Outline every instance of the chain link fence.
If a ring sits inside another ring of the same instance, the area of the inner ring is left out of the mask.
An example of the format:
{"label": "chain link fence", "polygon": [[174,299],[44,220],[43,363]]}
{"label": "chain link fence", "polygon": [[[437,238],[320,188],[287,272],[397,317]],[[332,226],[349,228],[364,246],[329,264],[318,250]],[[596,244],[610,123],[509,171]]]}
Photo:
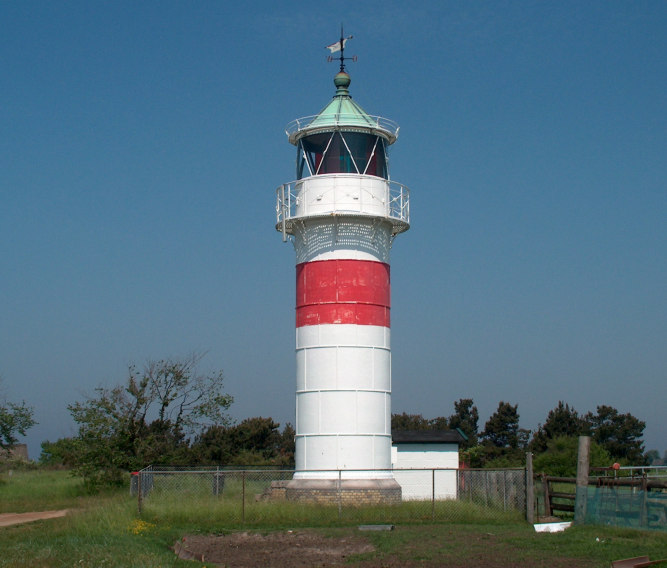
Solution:
{"label": "chain link fence", "polygon": [[467,469],[412,469],[377,472],[379,478],[387,479],[391,473],[401,488],[395,494],[398,498],[366,500],[368,482],[355,485],[354,474],[367,481],[374,472],[326,471],[328,480],[316,482],[318,489],[308,498],[303,498],[304,492],[290,495],[289,488],[295,470],[273,469],[237,469],[216,467],[182,468],[151,466],[131,475],[131,492],[137,499],[139,511],[156,518],[216,519],[223,523],[306,523],[314,525],[339,521],[391,523],[401,521],[453,520],[457,521],[504,518],[508,516],[524,518],[526,509],[526,473],[524,469],[485,470]]}

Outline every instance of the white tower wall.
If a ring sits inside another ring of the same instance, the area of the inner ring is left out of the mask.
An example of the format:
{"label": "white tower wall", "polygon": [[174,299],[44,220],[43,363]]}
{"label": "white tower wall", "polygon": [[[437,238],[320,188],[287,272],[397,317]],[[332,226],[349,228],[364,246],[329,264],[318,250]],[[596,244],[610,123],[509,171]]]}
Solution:
{"label": "white tower wall", "polygon": [[296,469],[294,480],[375,479],[392,481],[384,488],[398,488],[391,473],[391,362],[390,339],[390,249],[394,236],[409,228],[409,199],[406,187],[388,180],[386,147],[396,140],[398,128],[389,121],[368,115],[348,96],[349,76],[341,71],[335,78],[337,92],[332,102],[317,116],[297,120],[288,135],[291,142],[297,146],[297,175],[305,177],[277,189],[277,230],[292,238],[296,254]]}

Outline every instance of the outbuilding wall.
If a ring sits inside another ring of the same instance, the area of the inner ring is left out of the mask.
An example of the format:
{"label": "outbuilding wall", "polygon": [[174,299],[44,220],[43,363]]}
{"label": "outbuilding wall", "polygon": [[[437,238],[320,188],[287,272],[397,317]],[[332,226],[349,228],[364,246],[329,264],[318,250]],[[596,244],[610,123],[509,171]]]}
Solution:
{"label": "outbuilding wall", "polygon": [[457,470],[459,463],[458,444],[452,443],[393,443],[392,448],[392,465],[394,472],[394,477],[401,486],[403,500],[429,500],[433,498],[440,499],[457,499]]}

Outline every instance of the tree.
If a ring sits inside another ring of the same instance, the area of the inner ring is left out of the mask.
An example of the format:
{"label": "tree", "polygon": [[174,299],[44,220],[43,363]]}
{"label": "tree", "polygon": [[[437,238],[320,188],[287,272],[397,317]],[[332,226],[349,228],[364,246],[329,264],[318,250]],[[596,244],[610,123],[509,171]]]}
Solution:
{"label": "tree", "polygon": [[183,463],[188,461],[189,440],[208,425],[223,425],[230,422],[226,412],[234,399],[223,392],[223,373],[200,374],[197,367],[203,355],[194,354],[186,358],[177,360],[149,361],[140,373],[135,366],[130,366],[127,383],[110,388],[100,387],[95,390],[96,395],[84,401],[71,404],[67,407],[78,426],[77,444],[78,450],[74,469],[92,489],[102,483],[119,483],[126,471],[140,468],[153,463]]}
{"label": "tree", "polygon": [[282,432],[279,450],[280,461],[281,465],[294,466],[295,460],[295,440],[296,432],[292,424],[288,422],[285,425]]}
{"label": "tree", "polygon": [[653,449],[646,452],[645,456],[645,460],[648,465],[652,465],[657,466],[665,465],[660,457],[660,453],[656,450]]}
{"label": "tree", "polygon": [[585,422],[578,414],[576,410],[560,400],[557,407],[550,411],[544,424],[538,425],[538,429],[534,434],[530,444],[531,449],[537,453],[544,452],[547,448],[549,440],[562,436],[571,437],[579,436],[584,430]]}
{"label": "tree", "polygon": [[[535,472],[560,477],[572,477],[576,476],[579,443],[578,436],[558,436],[548,440],[546,450],[535,457],[533,464]],[[613,461],[608,452],[602,446],[591,440],[589,458],[591,467],[608,467]]]}
{"label": "tree", "polygon": [[482,439],[485,444],[499,448],[510,448],[514,449],[519,447],[519,423],[518,404],[514,406],[501,400],[495,413],[489,418],[481,435]]}
{"label": "tree", "polygon": [[430,419],[425,418],[420,414],[411,414],[403,413],[401,414],[392,414],[391,421],[391,427],[392,431],[416,431],[439,430],[445,430],[449,429],[448,419],[442,416]]}
{"label": "tree", "polygon": [[[281,441],[280,433],[278,429],[280,425],[271,418],[256,417],[245,419],[239,424],[229,428],[231,445],[236,455],[244,452],[255,453],[265,462],[272,459],[277,454]],[[236,462],[237,465],[243,465],[242,463]]]}
{"label": "tree", "polygon": [[391,421],[391,427],[392,431],[406,431],[413,430],[422,431],[431,429],[430,427],[429,420],[424,418],[421,414],[411,414],[404,413],[400,414],[392,414]]}
{"label": "tree", "polygon": [[271,418],[256,417],[243,420],[241,423],[229,426],[212,426],[199,435],[193,445],[193,454],[198,462],[207,464],[230,465],[271,465],[288,466],[294,463],[294,429],[288,422],[281,434],[278,429],[280,425]]}
{"label": "tree", "polygon": [[473,403],[473,399],[461,399],[454,403],[455,413],[449,417],[448,423],[449,429],[459,429],[467,436],[468,440],[461,443],[461,448],[464,450],[478,445],[478,424],[479,416],[477,407]]}
{"label": "tree", "polygon": [[439,431],[447,430],[451,429],[448,418],[440,416],[429,420],[429,429]]}
{"label": "tree", "polygon": [[489,467],[513,467],[523,464],[525,459],[523,450],[526,446],[531,432],[527,430],[519,428],[519,420],[518,405],[513,406],[501,400],[496,411],[485,424],[484,430],[480,435],[481,445],[477,448],[472,448],[468,455],[471,465]]}
{"label": "tree", "polygon": [[644,448],[642,438],[646,424],[629,413],[620,414],[618,410],[610,406],[602,405],[597,407],[597,415],[589,411],[584,418],[586,426],[593,440],[606,449],[613,458],[624,461],[633,465],[644,465]]}
{"label": "tree", "polygon": [[38,423],[33,419],[34,410],[23,401],[20,404],[9,402],[5,399],[0,405],[0,448],[6,452],[11,451],[19,441],[17,435],[25,436],[28,430]]}
{"label": "tree", "polygon": [[192,454],[195,462],[207,465],[214,465],[212,464],[224,465],[228,464],[231,458],[235,454],[229,433],[229,428],[221,425],[213,425],[202,432],[195,440],[192,445]]}
{"label": "tree", "polygon": [[55,442],[51,442],[47,440],[41,443],[41,454],[39,460],[40,463],[47,466],[66,467],[70,468],[75,466],[77,457],[76,457],[79,452],[78,444],[78,440],[74,438],[60,438]]}

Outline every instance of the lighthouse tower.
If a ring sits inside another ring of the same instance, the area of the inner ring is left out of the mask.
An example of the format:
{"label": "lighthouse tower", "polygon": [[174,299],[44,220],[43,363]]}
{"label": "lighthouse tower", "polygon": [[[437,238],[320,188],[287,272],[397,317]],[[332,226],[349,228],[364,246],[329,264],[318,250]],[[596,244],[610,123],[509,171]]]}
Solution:
{"label": "lighthouse tower", "polygon": [[287,126],[288,139],[297,149],[296,180],[277,188],[277,230],[293,242],[296,253],[296,468],[292,488],[317,489],[319,495],[329,481],[357,496],[360,487],[400,496],[400,488],[391,474],[390,250],[394,237],[409,228],[409,190],[389,178],[388,148],[398,137],[398,126],[390,120],[367,114],[350,96],[350,77],[345,71],[343,53],[341,48],[341,69],[334,79],[335,95],[319,114],[295,120]]}

